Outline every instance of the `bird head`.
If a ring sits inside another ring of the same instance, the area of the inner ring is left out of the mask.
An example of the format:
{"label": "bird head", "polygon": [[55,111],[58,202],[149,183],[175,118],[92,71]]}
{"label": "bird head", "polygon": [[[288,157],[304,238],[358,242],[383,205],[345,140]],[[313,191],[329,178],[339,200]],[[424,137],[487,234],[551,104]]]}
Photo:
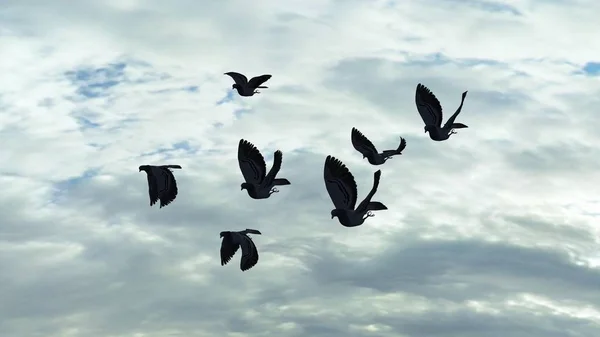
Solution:
{"label": "bird head", "polygon": [[424,127],[424,129],[425,133],[429,131],[430,132],[435,129],[435,127],[431,125],[428,125]]}
{"label": "bird head", "polygon": [[148,166],[150,165],[143,165],[139,166],[139,172],[144,171],[148,172],[150,167]]}
{"label": "bird head", "polygon": [[340,212],[340,210],[336,209],[335,209],[331,211],[331,219],[332,219],[337,216],[339,216]]}
{"label": "bird head", "polygon": [[239,88],[239,86],[237,83],[232,85],[232,90],[235,89]]}
{"label": "bird head", "polygon": [[226,234],[226,232],[220,232],[220,238],[223,238]]}
{"label": "bird head", "polygon": [[250,189],[248,188],[252,185],[249,183],[245,182],[241,184],[241,190],[248,189]]}

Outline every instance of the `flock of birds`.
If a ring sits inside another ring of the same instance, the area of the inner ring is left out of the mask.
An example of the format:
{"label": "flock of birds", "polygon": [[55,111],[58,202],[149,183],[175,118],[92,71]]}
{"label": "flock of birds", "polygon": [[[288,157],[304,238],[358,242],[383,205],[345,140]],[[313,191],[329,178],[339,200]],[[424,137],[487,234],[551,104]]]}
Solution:
{"label": "flock of birds", "polygon": [[[371,200],[377,191],[381,175],[381,170],[375,171],[373,186],[365,198],[356,207],[357,195],[357,186],[354,176],[340,160],[329,154],[324,163],[324,180],[326,188],[335,208],[331,212],[331,219],[337,217],[340,224],[346,227],[355,227],[363,224],[366,219],[374,216],[373,212],[388,209],[383,203]],[[238,162],[244,181],[241,185],[241,190],[245,190],[252,199],[265,199],[278,192],[277,186],[291,185],[288,179],[276,177],[281,168],[283,155],[281,151],[275,151],[272,168],[267,172],[264,158],[256,146],[247,140],[241,139],[238,146]],[[453,129],[467,128],[467,125],[454,122],[463,106],[468,91],[463,92],[460,106],[442,127],[442,106],[431,90],[419,83],[416,88],[415,101],[419,113],[425,124],[424,130],[435,141],[444,141],[457,132]],[[174,201],[178,193],[177,182],[171,169],[181,169],[181,165],[141,165],[138,170],[146,172],[151,206],[160,201],[160,208],[168,205]],[[224,231],[219,234],[222,239],[220,253],[222,266],[227,265],[241,246],[242,252],[240,267],[242,271],[248,270],[257,264],[259,256],[256,246],[248,234],[261,235],[260,231],[253,229],[239,231]],[[406,146],[406,140],[400,136],[400,145],[395,149],[379,152],[370,140],[356,128],[351,129],[351,141],[354,148],[373,165],[381,165],[396,155],[401,155]],[[226,72],[236,82],[232,86],[240,96],[247,97],[260,93],[257,89],[269,88],[261,85],[272,77],[267,74],[248,79],[242,74],[235,72]]]}

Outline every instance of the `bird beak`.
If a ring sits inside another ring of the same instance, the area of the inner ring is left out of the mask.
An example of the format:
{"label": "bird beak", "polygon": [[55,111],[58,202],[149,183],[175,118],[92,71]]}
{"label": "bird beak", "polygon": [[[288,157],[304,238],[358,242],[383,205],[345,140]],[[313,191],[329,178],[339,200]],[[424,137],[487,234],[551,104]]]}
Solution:
{"label": "bird beak", "polygon": [[334,215],[331,215],[331,219],[335,218],[334,217]]}

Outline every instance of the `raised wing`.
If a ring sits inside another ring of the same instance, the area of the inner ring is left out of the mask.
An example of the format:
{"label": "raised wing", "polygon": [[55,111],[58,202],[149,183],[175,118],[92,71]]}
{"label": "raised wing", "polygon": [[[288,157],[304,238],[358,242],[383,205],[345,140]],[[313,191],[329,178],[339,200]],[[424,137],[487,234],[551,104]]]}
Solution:
{"label": "raised wing", "polygon": [[357,197],[357,186],[354,178],[345,165],[339,160],[332,156],[327,156],[324,167],[324,179],[327,191],[336,209],[343,209],[354,210]]}
{"label": "raised wing", "polygon": [[278,150],[274,153],[274,158],[273,165],[263,181],[262,185],[267,186],[271,186],[273,182],[281,168],[282,162],[282,152]]}
{"label": "raised wing", "polygon": [[247,78],[245,75],[235,72],[227,72],[223,74],[230,76],[235,82],[237,84],[241,86],[246,86],[246,85],[248,82]]}
{"label": "raised wing", "polygon": [[241,138],[238,148],[238,161],[240,169],[246,182],[254,184],[261,184],[265,177],[266,169],[264,158],[257,148],[251,143]]}
{"label": "raised wing", "polygon": [[358,206],[356,209],[357,212],[365,212],[367,207],[378,188],[378,187],[380,180],[381,174],[381,170],[379,170],[374,173],[374,182],[371,190],[367,196],[364,199]]}
{"label": "raised wing", "polygon": [[248,270],[257,264],[259,257],[258,251],[252,239],[247,236],[242,234],[236,233],[240,241],[240,245],[242,249],[242,255],[240,263],[240,270],[244,271]]}
{"label": "raised wing", "polygon": [[352,128],[351,137],[352,144],[354,148],[364,156],[369,157],[378,153],[376,148],[369,139],[365,136],[356,128]]}
{"label": "raised wing", "polygon": [[239,248],[240,246],[238,242],[234,240],[233,233],[229,233],[223,237],[220,251],[221,259],[221,265],[223,266],[227,264],[233,257]]}
{"label": "raised wing", "polygon": [[158,186],[164,186],[159,189],[158,193],[160,201],[160,208],[168,205],[175,200],[178,194],[178,189],[176,180],[173,173],[169,168],[165,167],[161,167],[161,179],[158,180],[163,182]]}
{"label": "raised wing", "polygon": [[418,111],[422,118],[426,126],[434,126],[441,127],[442,115],[442,108],[439,101],[433,93],[428,88],[423,85],[419,83],[417,86],[416,91],[415,100]]}
{"label": "raised wing", "polygon": [[461,111],[468,91],[465,91],[462,95],[461,103],[460,104],[456,111],[447,121],[444,125],[444,128],[451,128],[455,121],[455,120]]}
{"label": "raised wing", "polygon": [[266,74],[264,75],[263,75],[251,78],[249,82],[248,81],[248,86],[253,89],[255,89],[268,80],[272,77],[272,75]]}

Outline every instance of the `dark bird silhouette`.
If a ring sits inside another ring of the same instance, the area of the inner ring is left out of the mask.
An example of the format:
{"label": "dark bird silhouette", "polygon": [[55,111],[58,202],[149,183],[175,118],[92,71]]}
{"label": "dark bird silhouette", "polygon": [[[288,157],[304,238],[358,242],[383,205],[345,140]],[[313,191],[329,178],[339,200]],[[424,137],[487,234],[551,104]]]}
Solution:
{"label": "dark bird silhouette", "polygon": [[241,231],[224,231],[219,234],[222,239],[220,253],[222,266],[226,265],[233,257],[241,245],[242,251],[242,255],[240,263],[240,270],[245,271],[250,269],[257,264],[259,257],[258,251],[252,239],[247,234],[254,234],[261,235],[260,231],[252,229],[248,229]]}
{"label": "dark bird silhouette", "polygon": [[367,158],[369,163],[373,165],[380,165],[384,163],[387,159],[392,159],[394,155],[401,155],[406,146],[406,142],[404,138],[400,137],[400,143],[397,149],[393,150],[386,150],[380,153],[377,150],[373,143],[356,128],[352,128],[351,137],[353,147],[359,152],[363,155],[363,159]]}
{"label": "dark bird silhouette", "polygon": [[377,190],[382,172],[379,170],[374,173],[374,181],[372,189],[362,202],[355,208],[357,197],[357,186],[354,178],[345,165],[339,160],[332,156],[327,156],[324,167],[324,179],[327,191],[335,207],[331,212],[331,218],[338,217],[338,221],[345,227],[354,227],[363,224],[366,219],[375,215],[370,211],[387,210],[386,206],[380,202],[371,200]]}
{"label": "dark bird silhouette", "polygon": [[271,194],[279,192],[274,186],[287,185],[291,184],[286,178],[276,178],[282,164],[282,152],[277,149],[274,154],[273,166],[266,175],[266,166],[264,158],[257,148],[251,143],[241,138],[238,148],[238,161],[240,169],[245,180],[241,185],[241,190],[246,189],[249,196],[254,199],[264,199],[270,197]]}
{"label": "dark bird silhouette", "polygon": [[236,89],[239,95],[246,97],[252,96],[256,94],[261,92],[256,89],[261,88],[269,88],[266,86],[260,86],[273,76],[268,74],[254,77],[249,81],[245,75],[235,72],[228,72],[223,74],[230,76],[236,83],[232,85],[232,89]]}
{"label": "dark bird silhouette", "polygon": [[150,206],[153,206],[160,199],[160,208],[168,205],[177,198],[178,190],[176,180],[171,169],[181,169],[181,165],[165,165],[159,166],[143,165],[139,167],[139,172],[143,171],[146,172],[147,176],[149,190]]}
{"label": "dark bird silhouette", "polygon": [[464,124],[454,122],[461,110],[468,91],[463,92],[460,105],[454,114],[446,122],[442,128],[441,124],[443,115],[442,112],[442,108],[439,101],[430,89],[419,83],[417,86],[416,91],[415,100],[418,111],[422,118],[425,124],[424,130],[429,133],[430,138],[435,141],[441,141],[446,140],[453,134],[457,134],[453,129],[468,128],[468,126]]}

